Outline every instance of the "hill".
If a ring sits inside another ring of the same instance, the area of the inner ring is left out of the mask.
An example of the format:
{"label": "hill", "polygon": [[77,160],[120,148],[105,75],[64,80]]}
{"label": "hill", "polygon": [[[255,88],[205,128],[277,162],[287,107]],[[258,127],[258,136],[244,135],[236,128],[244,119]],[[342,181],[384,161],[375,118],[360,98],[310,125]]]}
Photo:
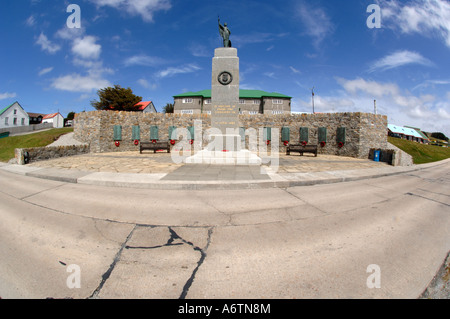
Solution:
{"label": "hill", "polygon": [[431,145],[426,145],[415,142],[405,140],[397,138],[388,137],[388,142],[396,146],[402,150],[409,154],[413,157],[414,164],[422,164],[439,161],[445,159],[450,158],[450,148],[443,147]]}
{"label": "hill", "polygon": [[36,133],[28,134],[26,135],[14,136],[0,139],[0,161],[4,162],[8,162],[10,159],[15,157],[15,149],[18,148],[44,147],[52,143],[56,140],[62,135],[72,132],[74,128],[63,128],[59,129],[53,129]]}

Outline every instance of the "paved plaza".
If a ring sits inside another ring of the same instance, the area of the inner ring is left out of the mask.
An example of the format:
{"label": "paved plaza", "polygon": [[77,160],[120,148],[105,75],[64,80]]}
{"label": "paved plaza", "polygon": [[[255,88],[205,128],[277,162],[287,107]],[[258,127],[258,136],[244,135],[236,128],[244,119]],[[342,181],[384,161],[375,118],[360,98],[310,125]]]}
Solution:
{"label": "paved plaza", "polygon": [[[255,167],[245,169],[240,166],[231,166],[201,165],[203,167],[198,169],[198,165],[175,164],[170,153],[164,152],[159,152],[155,154],[151,152],[141,154],[138,152],[123,152],[121,153],[113,153],[89,154],[48,160],[44,161],[34,162],[29,166],[43,168],[52,168],[93,172],[127,173],[156,174],[164,173],[175,176],[182,176],[181,172],[185,172],[188,170],[202,171],[210,175],[216,175],[218,179],[222,178],[228,178],[226,174],[219,174],[218,166],[221,171],[240,176],[244,179],[252,178],[262,178],[255,175]],[[336,171],[375,168],[382,168],[390,165],[384,163],[376,162],[369,160],[351,158],[326,155],[320,155],[316,157],[309,155],[300,156],[296,154],[288,156],[284,154],[278,154],[272,157],[270,162],[263,164],[262,167],[270,168],[280,174]],[[167,177],[167,179],[173,179],[173,177]]]}

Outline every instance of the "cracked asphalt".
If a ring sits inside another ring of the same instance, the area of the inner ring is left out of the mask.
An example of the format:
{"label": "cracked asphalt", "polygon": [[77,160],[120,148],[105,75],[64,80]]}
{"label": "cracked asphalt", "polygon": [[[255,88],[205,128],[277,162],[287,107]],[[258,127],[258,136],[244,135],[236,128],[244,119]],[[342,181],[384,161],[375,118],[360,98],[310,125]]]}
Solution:
{"label": "cracked asphalt", "polygon": [[[33,178],[0,171],[0,242],[0,298],[160,298],[164,299],[217,298],[419,298],[434,280],[450,249],[450,163],[418,171],[374,179],[334,184],[273,189],[237,190],[153,190],[133,188],[117,188],[67,183]],[[376,264],[381,268],[381,288],[368,288],[368,266]],[[79,265],[81,288],[70,288],[67,283],[72,274],[68,271],[70,265]]]}

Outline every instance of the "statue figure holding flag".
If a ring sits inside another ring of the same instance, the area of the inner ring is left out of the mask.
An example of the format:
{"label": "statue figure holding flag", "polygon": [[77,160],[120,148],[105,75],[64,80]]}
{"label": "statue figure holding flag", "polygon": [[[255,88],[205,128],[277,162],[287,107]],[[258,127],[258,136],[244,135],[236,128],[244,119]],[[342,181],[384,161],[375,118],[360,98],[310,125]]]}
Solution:
{"label": "statue figure holding flag", "polygon": [[222,26],[220,22],[220,16],[218,19],[219,28],[219,32],[221,36],[223,39],[223,46],[226,47],[232,47],[231,41],[229,40],[231,32],[228,28],[226,23]]}

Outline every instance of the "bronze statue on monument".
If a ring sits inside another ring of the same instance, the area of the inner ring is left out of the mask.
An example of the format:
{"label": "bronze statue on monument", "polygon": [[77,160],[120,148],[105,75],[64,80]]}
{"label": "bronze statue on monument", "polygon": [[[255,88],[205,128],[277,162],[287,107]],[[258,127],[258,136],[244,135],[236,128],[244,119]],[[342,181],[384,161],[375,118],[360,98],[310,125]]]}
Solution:
{"label": "bronze statue on monument", "polygon": [[220,22],[220,17],[218,17],[219,31],[220,34],[223,39],[223,46],[226,47],[232,47],[232,44],[229,38],[230,38],[231,32],[228,28],[226,23],[222,26]]}

